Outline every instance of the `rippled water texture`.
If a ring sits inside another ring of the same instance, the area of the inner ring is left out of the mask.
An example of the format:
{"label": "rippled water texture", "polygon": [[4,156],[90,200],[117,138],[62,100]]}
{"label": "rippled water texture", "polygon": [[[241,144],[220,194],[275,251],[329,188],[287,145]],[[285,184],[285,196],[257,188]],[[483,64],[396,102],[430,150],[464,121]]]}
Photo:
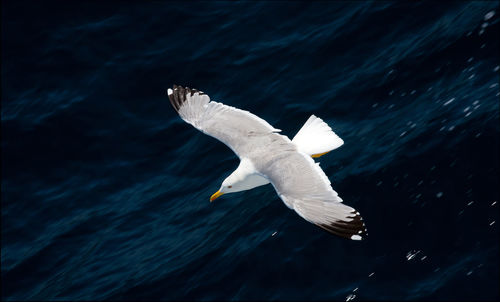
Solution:
{"label": "rippled water texture", "polygon": [[[110,2],[100,3],[2,1],[2,99],[1,268],[2,300],[95,300],[99,299],[188,300],[410,300],[499,299],[499,110],[499,2],[321,2]],[[165,89],[176,83],[204,90],[211,99],[251,111],[292,137],[312,113],[320,116],[346,143],[319,161],[343,200],[361,212],[368,227],[369,239],[357,243],[333,236],[300,218],[283,204],[270,185],[222,197],[212,204],[208,199],[237,165],[239,159],[226,146],[181,121],[167,100]]]}

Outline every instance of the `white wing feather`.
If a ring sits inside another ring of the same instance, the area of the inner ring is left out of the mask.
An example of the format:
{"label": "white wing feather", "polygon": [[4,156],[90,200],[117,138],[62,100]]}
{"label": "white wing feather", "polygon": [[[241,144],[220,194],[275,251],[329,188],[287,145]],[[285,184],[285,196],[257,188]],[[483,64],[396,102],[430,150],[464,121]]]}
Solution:
{"label": "white wing feather", "polygon": [[178,112],[182,119],[204,133],[213,137],[221,141],[233,150],[240,158],[244,157],[244,154],[250,152],[252,147],[255,146],[256,140],[261,139],[263,135],[279,132],[282,130],[274,128],[264,120],[249,112],[217,102],[211,101],[207,94],[196,90],[174,85],[174,89],[169,89],[168,93],[171,103]]}

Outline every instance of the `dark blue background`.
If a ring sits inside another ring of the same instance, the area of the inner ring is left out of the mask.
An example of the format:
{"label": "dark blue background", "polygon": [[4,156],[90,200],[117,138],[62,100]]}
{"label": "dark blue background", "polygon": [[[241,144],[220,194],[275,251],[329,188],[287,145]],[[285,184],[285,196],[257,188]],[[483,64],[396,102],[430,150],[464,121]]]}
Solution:
{"label": "dark blue background", "polygon": [[[499,299],[499,130],[499,2],[300,2],[49,2],[2,1],[2,109],[1,260],[2,300],[187,299],[234,299],[321,300],[334,299],[407,300]],[[321,158],[321,165],[344,202],[362,212],[370,237],[359,243],[327,234],[286,208],[270,186],[225,196],[210,204],[208,198],[238,164],[237,156],[221,143],[195,130],[179,118],[166,98],[166,89],[175,83],[204,90],[211,99],[251,111],[292,137],[312,113],[322,117],[346,143],[341,148]]]}

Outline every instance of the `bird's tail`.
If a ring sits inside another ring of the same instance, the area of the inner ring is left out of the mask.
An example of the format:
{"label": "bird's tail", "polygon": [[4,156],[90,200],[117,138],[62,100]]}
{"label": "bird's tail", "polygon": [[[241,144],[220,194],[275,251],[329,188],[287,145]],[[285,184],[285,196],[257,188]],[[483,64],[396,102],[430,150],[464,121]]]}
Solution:
{"label": "bird's tail", "polygon": [[333,132],[333,130],[320,118],[312,114],[306,122],[292,140],[299,150],[313,157],[319,157],[343,145],[343,140]]}

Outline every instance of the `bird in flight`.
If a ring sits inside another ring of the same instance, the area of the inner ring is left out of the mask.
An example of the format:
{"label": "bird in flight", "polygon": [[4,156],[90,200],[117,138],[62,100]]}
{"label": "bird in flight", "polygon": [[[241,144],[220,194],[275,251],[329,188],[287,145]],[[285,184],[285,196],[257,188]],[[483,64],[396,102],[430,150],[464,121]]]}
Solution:
{"label": "bird in flight", "polygon": [[264,120],[249,112],[211,100],[208,95],[199,90],[175,85],[167,90],[170,102],[181,118],[202,132],[215,138],[227,145],[241,159],[238,167],[223,181],[219,190],[210,197],[211,202],[224,194],[247,190],[271,183],[278,195],[288,208],[295,210],[301,217],[335,235],[354,240],[361,240],[368,234],[362,218],[355,209],[344,204],[341,199],[331,186],[331,183],[325,173],[313,159],[321,156],[341,146],[343,142],[323,120],[312,114],[292,140]]}

